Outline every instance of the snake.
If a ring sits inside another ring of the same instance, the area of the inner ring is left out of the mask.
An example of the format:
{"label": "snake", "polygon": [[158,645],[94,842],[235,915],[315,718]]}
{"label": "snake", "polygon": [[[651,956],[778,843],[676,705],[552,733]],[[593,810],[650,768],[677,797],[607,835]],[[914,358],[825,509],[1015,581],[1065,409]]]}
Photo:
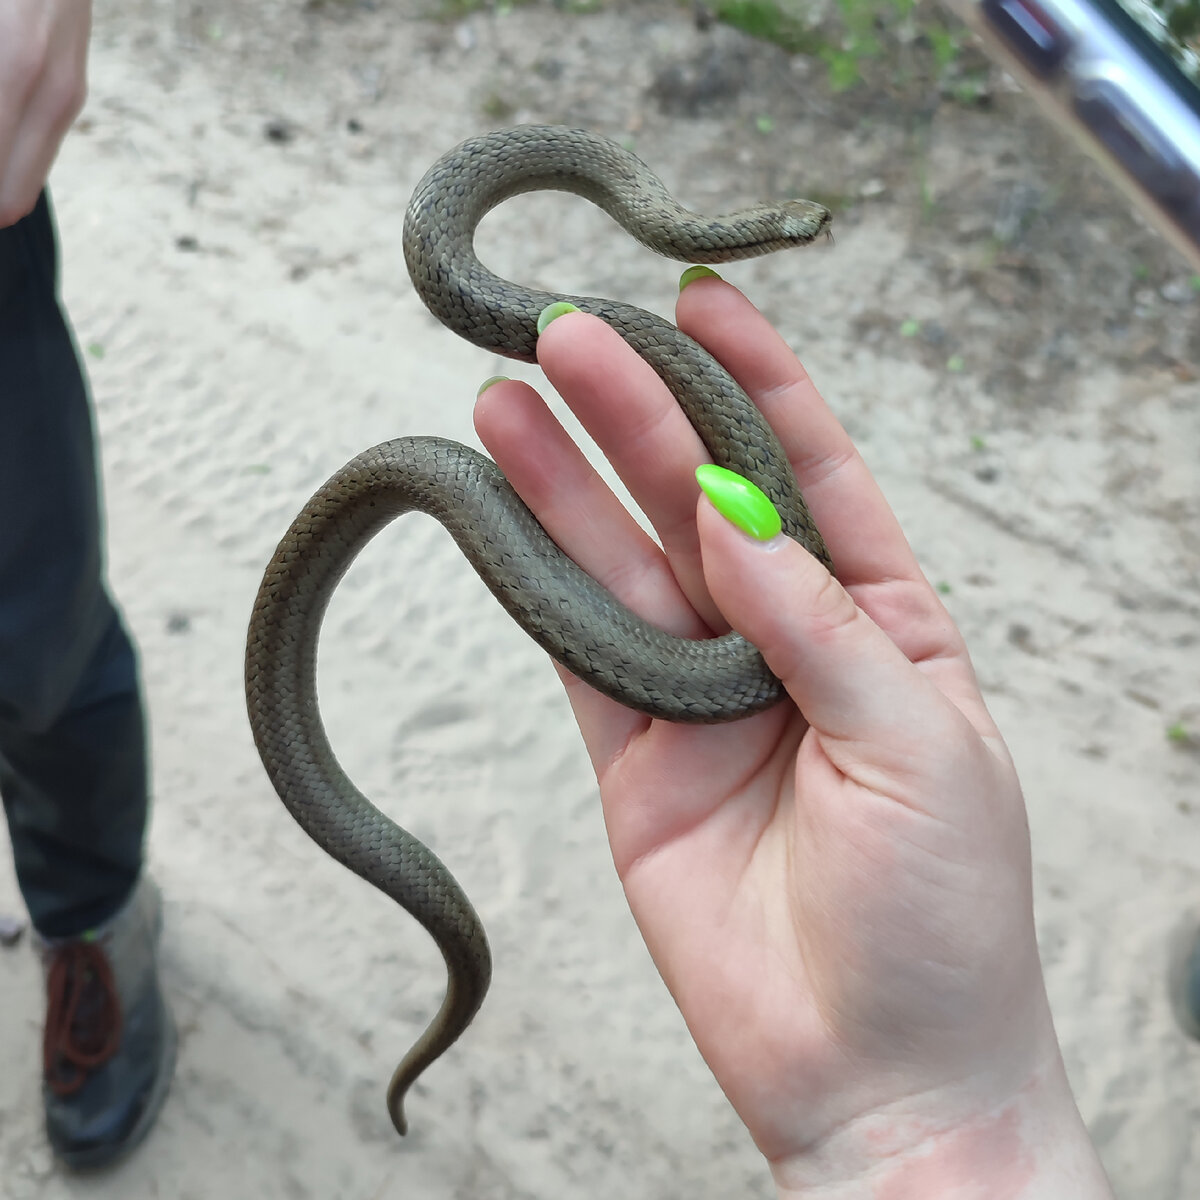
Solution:
{"label": "snake", "polygon": [[[769,708],[785,694],[756,649],[735,632],[699,640],[670,636],[636,616],[558,548],[492,461],[472,448],[438,436],[404,436],[363,451],[329,478],[292,522],[266,568],[253,608],[245,660],[246,699],[253,739],[273,787],[299,825],[326,853],[394,900],[425,928],[442,953],[447,971],[446,995],[432,1020],[396,1068],[387,1089],[387,1110],[398,1134],[407,1132],[404,1097],[416,1079],[457,1040],[477,1013],[491,980],[491,955],[481,921],[459,884],[433,851],[385,815],[355,786],[338,763],[319,716],[315,677],[318,636],[326,604],[350,563],[376,533],[403,512],[420,511],[440,521],[506,611],[551,656],[598,691],[652,718],[699,724],[735,720]],[[598,205],[635,239],[663,256],[698,264],[719,263],[811,243],[829,227],[829,210],[808,200],[761,203],[715,219],[686,210],[639,158],[613,140],[583,129],[530,125],[473,136],[440,158],[418,183],[404,217],[403,248],[410,279],[427,308],[449,329],[491,353],[535,363],[539,312],[561,299],[607,322],[657,373],[696,429],[713,461],[751,479],[776,503],[785,532],[831,566],[781,443],[753,402],[715,358],[666,320],[624,302],[538,291],[501,278],[482,265],[474,251],[475,227],[489,210],[512,196],[536,190],[570,191]]]}

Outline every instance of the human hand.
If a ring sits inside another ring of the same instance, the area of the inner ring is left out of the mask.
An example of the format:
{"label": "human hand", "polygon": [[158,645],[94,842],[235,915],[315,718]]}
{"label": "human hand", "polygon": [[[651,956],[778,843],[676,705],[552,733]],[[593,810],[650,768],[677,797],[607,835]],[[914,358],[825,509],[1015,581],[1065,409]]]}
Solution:
{"label": "human hand", "polygon": [[0,229],[13,224],[33,210],[65,133],[83,106],[86,95],[86,60],[91,21],[91,0],[5,0],[0,5]]}
{"label": "human hand", "polygon": [[1070,1095],[1046,999],[1033,924],[1028,833],[1023,801],[1011,760],[980,696],[965,646],[860,457],[785,344],[739,292],[707,277],[681,293],[677,321],[732,371],[778,432],[836,565],[840,582],[786,537],[757,543],[698,500],[694,472],[708,455],[655,374],[601,321],[575,312],[556,319],[539,339],[538,361],[606,455],[660,535],[664,554],[621,507],[529,386],[509,381],[486,389],[476,409],[476,427],[494,457],[555,540],[588,571],[649,620],[678,635],[703,636],[731,625],[759,647],[793,701],[729,726],[672,726],[625,709],[563,673],[597,775],[615,864],[642,934],[705,1059],[768,1161],[781,1195],[862,1196],[867,1182],[894,1199],[1111,1196]]}

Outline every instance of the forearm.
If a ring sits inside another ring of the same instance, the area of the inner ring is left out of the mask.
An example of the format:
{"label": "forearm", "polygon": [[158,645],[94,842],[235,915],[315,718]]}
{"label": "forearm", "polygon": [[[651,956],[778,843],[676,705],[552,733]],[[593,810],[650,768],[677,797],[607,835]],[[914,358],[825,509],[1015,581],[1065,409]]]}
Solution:
{"label": "forearm", "polygon": [[780,1200],[1114,1200],[1112,1191],[1070,1091],[1061,1063],[1057,1061],[1006,1104],[965,1118],[956,1114],[955,1105],[937,1101],[906,1105],[902,1109],[861,1118],[834,1134],[819,1149],[771,1164]]}

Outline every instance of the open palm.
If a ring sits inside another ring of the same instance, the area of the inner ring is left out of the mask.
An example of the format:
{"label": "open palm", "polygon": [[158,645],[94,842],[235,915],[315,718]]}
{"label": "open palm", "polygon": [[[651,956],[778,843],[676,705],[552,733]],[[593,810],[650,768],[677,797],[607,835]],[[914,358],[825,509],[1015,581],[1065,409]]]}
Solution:
{"label": "open palm", "polygon": [[733,725],[680,727],[635,714],[563,674],[598,777],[616,867],[645,940],[708,1064],[779,1176],[801,1181],[815,1150],[853,1141],[884,1113],[904,1115],[893,1152],[900,1155],[941,1134],[949,1095],[964,1113],[989,1113],[1032,1087],[1061,1083],[1061,1064],[1042,984],[1032,914],[1028,836],[1023,802],[1011,762],[980,697],[963,642],[914,558],[867,468],[787,347],[740,293],[717,279],[701,279],[680,295],[678,322],[738,379],[778,433],[837,566],[838,581],[787,538],[756,544],[698,499],[694,469],[708,459],[703,446],[657,377],[601,321],[578,313],[559,317],[541,338],[538,357],[549,378],[611,461],[658,534],[662,549],[637,526],[528,386],[500,383],[483,392],[477,411],[479,434],[558,544],[632,608],[673,633],[699,637],[732,626],[758,646],[794,701]]}

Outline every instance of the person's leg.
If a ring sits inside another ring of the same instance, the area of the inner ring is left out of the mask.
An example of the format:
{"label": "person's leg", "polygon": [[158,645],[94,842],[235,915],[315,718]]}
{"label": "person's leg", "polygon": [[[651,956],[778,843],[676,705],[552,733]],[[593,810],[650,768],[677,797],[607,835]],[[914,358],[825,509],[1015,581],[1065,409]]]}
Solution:
{"label": "person's leg", "polygon": [[94,444],[89,401],[72,339],[57,302],[55,241],[45,195],[33,214],[9,229],[0,230],[0,546],[0,781],[20,886],[36,928],[47,937],[69,937],[109,918],[130,895],[140,868],[147,804],[143,719],[134,653],[102,583],[101,538]]}
{"label": "person's leg", "polygon": [[138,889],[148,805],[144,723],[135,652],[103,584],[102,537],[90,401],[71,335],[58,303],[56,245],[48,203],[44,194],[32,215],[0,233],[0,785],[20,887],[41,942],[47,973],[48,1011],[45,1048],[47,1130],[55,1150],[71,1165],[100,1165],[130,1148],[150,1126],[169,1080],[175,1038],[156,978],[157,897],[148,885]]}

